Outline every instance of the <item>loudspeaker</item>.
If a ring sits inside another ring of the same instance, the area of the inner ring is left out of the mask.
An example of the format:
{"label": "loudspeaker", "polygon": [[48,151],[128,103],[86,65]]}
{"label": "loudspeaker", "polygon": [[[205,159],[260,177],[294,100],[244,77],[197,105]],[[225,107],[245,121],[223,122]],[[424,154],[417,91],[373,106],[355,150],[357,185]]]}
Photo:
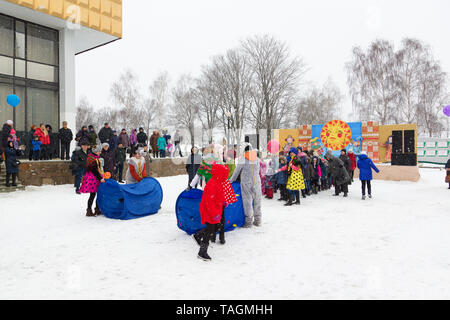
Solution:
{"label": "loudspeaker", "polygon": [[412,153],[408,154],[395,154],[393,153],[391,157],[391,163],[392,165],[401,166],[416,166],[417,164],[417,154]]}
{"label": "loudspeaker", "polygon": [[415,131],[413,130],[408,130],[404,131],[404,153],[415,153]]}
{"label": "loudspeaker", "polygon": [[402,154],[403,152],[403,131],[393,131],[392,134],[393,139],[392,154]]}

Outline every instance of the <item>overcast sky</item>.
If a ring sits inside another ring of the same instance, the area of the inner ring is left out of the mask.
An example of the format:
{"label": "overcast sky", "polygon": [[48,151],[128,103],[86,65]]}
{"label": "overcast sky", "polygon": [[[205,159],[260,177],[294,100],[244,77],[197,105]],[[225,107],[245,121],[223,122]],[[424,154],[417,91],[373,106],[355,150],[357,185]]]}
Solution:
{"label": "overcast sky", "polygon": [[[450,0],[398,0],[392,1],[356,0],[199,0],[123,0],[123,39],[106,46],[76,57],[77,97],[86,96],[90,102],[99,108],[112,104],[109,93],[110,84],[128,67],[137,73],[143,88],[147,87],[159,72],[167,70],[173,81],[183,73],[198,74],[202,65],[207,64],[212,57],[238,45],[241,40],[256,34],[270,34],[289,44],[292,54],[303,58],[309,69],[305,80],[320,85],[331,76],[344,94],[348,95],[344,65],[350,58],[352,47],[359,46],[365,48],[376,38],[389,39],[398,47],[402,38],[411,37],[420,39],[432,47],[435,58],[440,59],[445,70],[450,73]],[[346,115],[352,110],[348,97],[343,106]]]}

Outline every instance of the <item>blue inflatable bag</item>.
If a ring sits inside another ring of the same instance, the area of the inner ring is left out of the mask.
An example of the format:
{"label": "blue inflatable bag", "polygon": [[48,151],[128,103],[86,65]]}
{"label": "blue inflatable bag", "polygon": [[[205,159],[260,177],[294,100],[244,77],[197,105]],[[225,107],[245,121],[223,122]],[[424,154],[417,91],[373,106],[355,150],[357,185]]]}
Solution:
{"label": "blue inflatable bag", "polygon": [[100,185],[97,195],[97,201],[100,209],[107,218],[125,220],[135,219],[158,213],[163,199],[163,192],[160,183],[155,179],[150,177],[144,179],[138,184],[121,185],[114,180],[110,179]]}

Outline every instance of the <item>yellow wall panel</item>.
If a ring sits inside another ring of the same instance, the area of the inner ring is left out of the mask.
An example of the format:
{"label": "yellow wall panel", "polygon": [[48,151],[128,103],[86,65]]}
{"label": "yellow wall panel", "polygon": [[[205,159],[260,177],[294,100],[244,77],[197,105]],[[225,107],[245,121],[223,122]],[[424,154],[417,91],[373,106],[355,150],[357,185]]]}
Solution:
{"label": "yellow wall panel", "polygon": [[19,0],[18,3],[19,4],[26,7],[33,8],[34,4],[34,0]]}
{"label": "yellow wall panel", "polygon": [[413,130],[415,131],[415,135],[416,147],[415,153],[417,153],[417,148],[418,128],[416,124],[400,124],[398,125],[384,125],[380,126],[379,143],[380,148],[379,149],[379,156],[380,162],[385,162],[387,161],[386,156],[387,149],[384,145],[392,134],[393,131],[398,131]]}
{"label": "yellow wall panel", "polygon": [[[122,0],[6,0],[12,3],[39,11],[63,19],[75,20],[74,13],[79,12],[80,15],[79,20],[81,25],[101,31],[118,37],[122,37]],[[79,10],[74,10],[73,5],[79,6]]]}
{"label": "yellow wall panel", "polygon": [[42,12],[48,13],[49,11],[49,0],[36,0],[34,3],[34,9],[40,11],[44,11]]}

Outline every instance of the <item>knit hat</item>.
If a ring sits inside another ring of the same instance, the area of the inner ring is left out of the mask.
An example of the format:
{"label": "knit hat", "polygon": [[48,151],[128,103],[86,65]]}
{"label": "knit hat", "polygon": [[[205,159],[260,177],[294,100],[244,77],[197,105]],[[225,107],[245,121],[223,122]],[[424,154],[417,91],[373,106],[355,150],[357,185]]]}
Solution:
{"label": "knit hat", "polygon": [[11,120],[7,120],[6,123],[7,124],[12,126],[13,125],[13,121]]}
{"label": "knit hat", "polygon": [[146,153],[144,149],[145,148],[139,148],[136,153],[143,157],[147,154]]}
{"label": "knit hat", "polygon": [[96,146],[92,149],[93,154],[94,153],[98,153],[102,152],[102,147],[98,145]]}
{"label": "knit hat", "polygon": [[108,146],[109,149],[109,144],[108,143],[104,143],[101,145],[101,149],[104,149],[106,145],[107,146]]}

